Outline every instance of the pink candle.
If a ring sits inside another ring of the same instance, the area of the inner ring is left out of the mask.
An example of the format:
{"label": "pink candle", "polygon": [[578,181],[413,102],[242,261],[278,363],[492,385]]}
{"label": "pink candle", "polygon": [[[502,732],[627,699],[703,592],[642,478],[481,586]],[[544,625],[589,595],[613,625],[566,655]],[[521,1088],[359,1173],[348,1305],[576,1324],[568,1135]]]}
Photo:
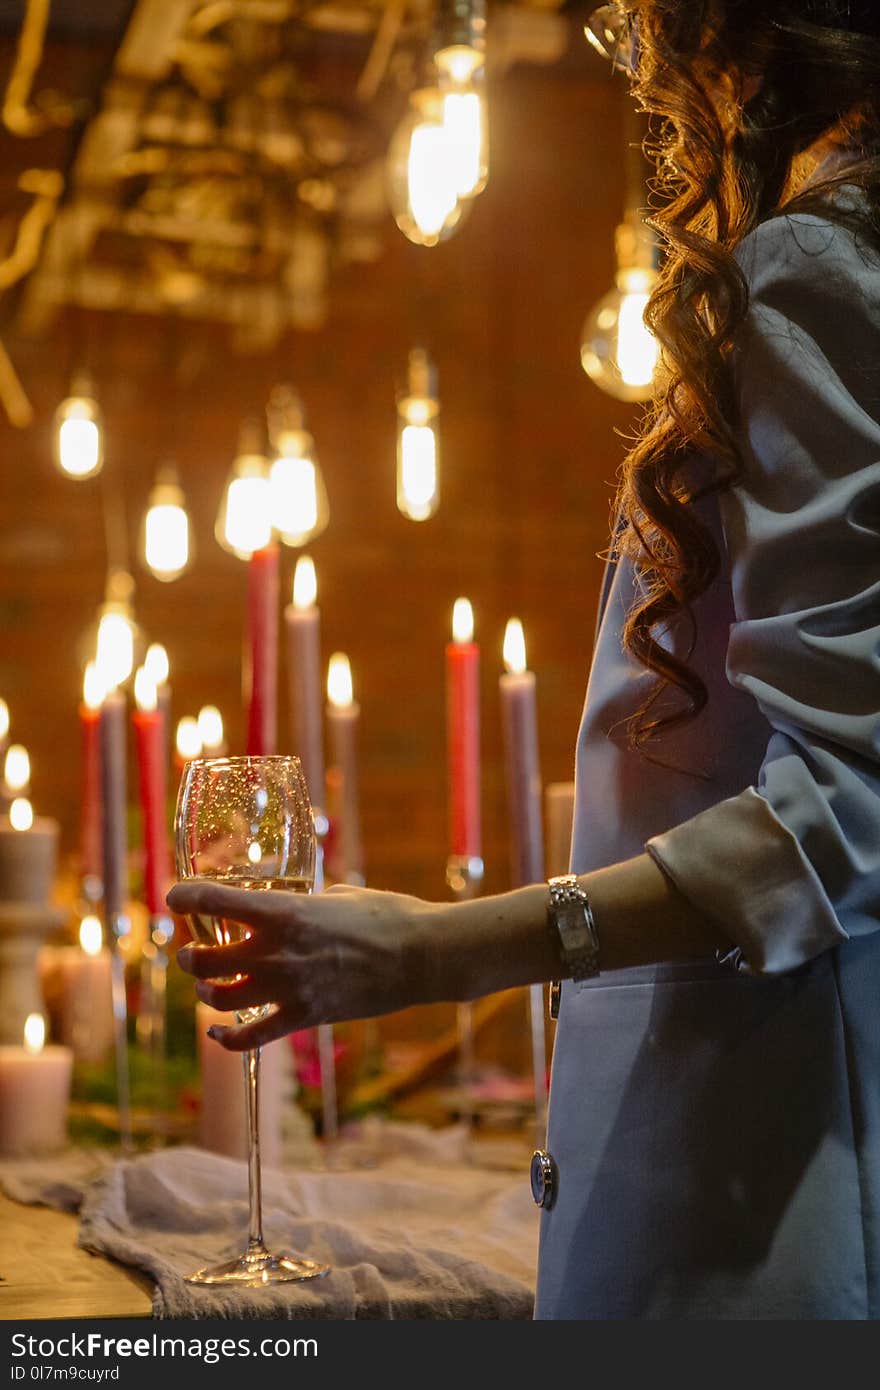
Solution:
{"label": "pink candle", "polygon": [[101,763],[102,821],[102,855],[105,915],[108,923],[123,912],[127,894],[127,835],[126,818],[127,796],[126,761],[126,708],[124,695],[116,689],[106,695],[101,707],[99,728]]}
{"label": "pink candle", "polygon": [[80,945],[59,948],[56,956],[60,979],[61,1005],[59,1024],[61,1041],[72,1049],[75,1059],[92,1062],[101,1062],[113,1047],[113,1029],[111,963],[110,951],[103,948],[101,923],[96,916],[83,917],[80,927]]}
{"label": "pink candle", "polygon": [[67,1138],[67,1116],[72,1072],[73,1056],[69,1048],[58,1046],[44,1047],[45,1024],[41,1014],[31,1014],[26,1022],[23,1045],[0,1045],[0,1153],[11,1156],[44,1153],[64,1146]]}
{"label": "pink candle", "polygon": [[330,659],[327,684],[328,694],[327,718],[333,757],[333,773],[338,782],[338,805],[332,845],[333,850],[330,867],[331,876],[340,881],[356,884],[364,883],[358,786],[357,743],[360,710],[353,698],[352,678],[348,657],[342,653],[336,653]]}
{"label": "pink candle", "polygon": [[271,544],[252,554],[248,562],[248,617],[245,649],[244,684],[247,709],[247,753],[251,755],[267,755],[275,753],[277,742],[277,675],[278,653],[279,563],[278,545]]}
{"label": "pink candle", "polygon": [[[212,1024],[230,1024],[233,1016],[215,1010],[202,1002],[196,1004],[196,1025],[202,1094],[200,1117],[200,1143],[203,1148],[234,1158],[247,1159],[248,1151],[242,1054],[229,1052],[205,1034]],[[263,1161],[269,1166],[279,1167],[281,1156],[281,1125],[285,1066],[288,1061],[286,1039],[282,1039],[261,1049],[260,1096],[260,1144]]]}
{"label": "pink candle", "polygon": [[293,602],[284,609],[287,644],[288,677],[293,750],[301,760],[311,802],[314,808],[326,809],[322,724],[320,633],[320,612],[316,604],[317,588],[314,566],[310,558],[303,556],[297,561],[293,589]]}
{"label": "pink candle", "polygon": [[473,613],[468,599],[457,599],[453,611],[453,641],[446,646],[447,713],[447,738],[450,844],[450,855],[465,858],[479,858],[481,854],[479,687],[479,647],[473,641]]}
{"label": "pink candle", "polygon": [[506,669],[499,681],[505,751],[506,778],[509,814],[512,885],[517,886],[540,882],[544,880],[544,859],[541,808],[541,791],[536,714],[536,683],[534,674],[526,668],[525,646],[522,627],[517,619],[511,619],[507,626],[504,642],[504,658]]}
{"label": "pink candle", "polygon": [[138,758],[140,800],[144,843],[144,897],[150,915],[165,915],[165,895],[170,883],[170,856],[166,816],[167,784],[165,757],[164,717],[157,703],[157,690],[144,667],[137,672],[135,683],[136,709],[133,716]]}

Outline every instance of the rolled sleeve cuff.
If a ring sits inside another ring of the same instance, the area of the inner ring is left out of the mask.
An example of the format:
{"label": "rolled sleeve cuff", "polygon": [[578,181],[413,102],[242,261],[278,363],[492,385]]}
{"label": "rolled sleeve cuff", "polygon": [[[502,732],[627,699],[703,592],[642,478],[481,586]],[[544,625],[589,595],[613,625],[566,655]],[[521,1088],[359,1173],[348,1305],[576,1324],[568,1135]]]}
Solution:
{"label": "rolled sleeve cuff", "polygon": [[644,847],[680,892],[719,926],[741,952],[743,966],[755,974],[777,974],[792,970],[828,949],[848,940],[814,867],[806,857],[796,837],[778,817],[768,802],[752,787],[737,796],[721,802],[668,831],[651,838]]}

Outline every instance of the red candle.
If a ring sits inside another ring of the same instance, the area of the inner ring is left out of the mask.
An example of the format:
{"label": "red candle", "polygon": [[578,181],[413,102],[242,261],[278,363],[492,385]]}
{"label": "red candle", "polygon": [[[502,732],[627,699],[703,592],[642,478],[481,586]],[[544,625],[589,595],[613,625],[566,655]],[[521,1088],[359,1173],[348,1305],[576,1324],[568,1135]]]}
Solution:
{"label": "red candle", "polygon": [[277,678],[278,656],[279,566],[279,546],[273,544],[254,552],[248,562],[248,613],[244,668],[244,685],[247,710],[247,753],[254,756],[275,754],[277,741]]}
{"label": "red candle", "polygon": [[544,857],[541,809],[541,790],[536,717],[536,683],[534,674],[526,668],[525,644],[521,625],[517,619],[511,619],[507,626],[504,642],[505,673],[499,678],[505,750],[506,776],[509,814],[512,885],[519,886],[544,881]]}
{"label": "red candle", "polygon": [[473,641],[473,613],[468,599],[457,599],[453,610],[453,639],[446,649],[447,703],[447,738],[449,801],[450,854],[457,857],[478,859],[481,855],[479,699],[479,647]]}
{"label": "red candle", "polygon": [[314,808],[326,809],[322,723],[320,635],[320,612],[316,604],[317,586],[314,566],[309,557],[302,556],[297,562],[293,588],[293,602],[284,609],[293,750],[301,761],[311,802]]}
{"label": "red candle", "polygon": [[83,686],[83,701],[79,710],[81,734],[80,876],[86,886],[87,895],[93,902],[102,895],[100,887],[102,872],[100,738],[99,730],[101,701],[103,696],[99,674],[94,663],[89,661],[85,671]]}
{"label": "red candle", "polygon": [[170,857],[165,816],[167,781],[164,752],[164,715],[158,707],[157,691],[146,670],[142,667],[137,673],[135,681],[136,709],[133,714],[137,752],[144,849],[144,898],[151,916],[165,914],[165,896],[170,880]]}

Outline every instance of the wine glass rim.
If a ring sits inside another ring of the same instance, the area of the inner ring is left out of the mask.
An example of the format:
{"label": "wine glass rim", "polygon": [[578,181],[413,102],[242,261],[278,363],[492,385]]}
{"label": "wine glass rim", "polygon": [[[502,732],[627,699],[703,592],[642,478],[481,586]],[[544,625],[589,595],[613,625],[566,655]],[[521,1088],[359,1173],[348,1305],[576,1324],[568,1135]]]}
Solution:
{"label": "wine glass rim", "polygon": [[300,769],[302,765],[299,756],[294,754],[271,754],[265,755],[247,754],[245,755],[226,755],[214,757],[198,757],[187,760],[187,766],[211,767],[263,765],[272,763],[279,764],[294,764]]}

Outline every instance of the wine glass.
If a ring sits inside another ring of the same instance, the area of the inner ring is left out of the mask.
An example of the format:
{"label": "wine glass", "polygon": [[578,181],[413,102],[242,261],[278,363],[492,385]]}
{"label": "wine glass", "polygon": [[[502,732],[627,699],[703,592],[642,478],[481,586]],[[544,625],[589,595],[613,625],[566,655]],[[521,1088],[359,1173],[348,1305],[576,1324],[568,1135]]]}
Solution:
{"label": "wine glass", "polygon": [[[175,821],[176,866],[181,879],[197,876],[251,891],[274,889],[297,893],[311,893],[314,884],[316,845],[311,807],[299,759],[293,756],[245,756],[191,760],[185,767],[180,786]],[[260,1048],[243,1053],[248,1140],[249,1231],[247,1249],[240,1255],[216,1266],[203,1268],[186,1278],[195,1284],[255,1286],[320,1277],[328,1273],[330,1267],[287,1253],[270,1253],[263,1242],[259,1132],[259,1092]],[[248,928],[228,918],[191,914],[188,920],[195,940],[212,945],[236,942],[248,937]],[[267,1015],[270,1004],[236,1011],[237,1022],[245,1024]]]}

